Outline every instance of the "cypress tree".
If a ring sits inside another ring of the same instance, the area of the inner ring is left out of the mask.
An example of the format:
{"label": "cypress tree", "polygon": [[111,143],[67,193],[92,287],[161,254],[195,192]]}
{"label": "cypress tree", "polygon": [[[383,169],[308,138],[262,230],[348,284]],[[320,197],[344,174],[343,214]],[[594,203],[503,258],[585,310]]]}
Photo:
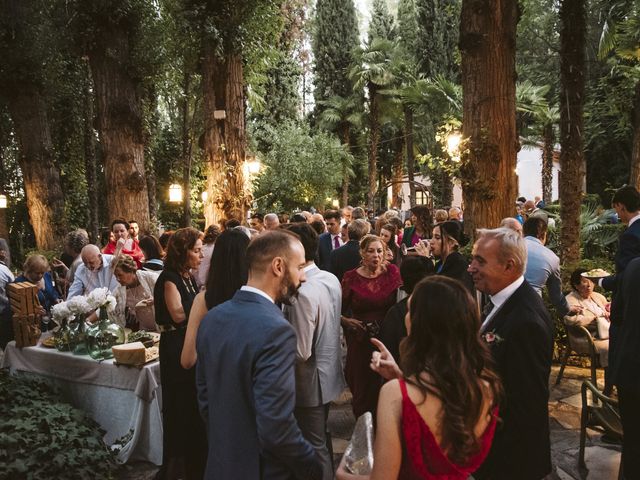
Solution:
{"label": "cypress tree", "polygon": [[394,40],[396,37],[396,33],[393,16],[389,11],[385,0],[373,0],[372,9],[372,17],[369,25],[368,38],[369,44],[375,38],[383,38],[389,40]]}
{"label": "cypress tree", "polygon": [[315,27],[313,31],[312,48],[315,61],[315,87],[314,96],[316,105],[334,96],[348,97],[353,92],[353,85],[348,76],[348,72],[353,60],[353,51],[359,44],[359,33],[356,13],[353,0],[318,0],[316,5],[315,20]]}
{"label": "cypress tree", "polygon": [[458,20],[460,16],[460,0],[415,0],[418,23],[420,30],[417,38],[416,47],[418,56],[417,58],[420,71],[428,77],[433,77],[437,75],[444,75],[447,79],[455,81],[459,78],[459,69],[455,61],[459,31]]}

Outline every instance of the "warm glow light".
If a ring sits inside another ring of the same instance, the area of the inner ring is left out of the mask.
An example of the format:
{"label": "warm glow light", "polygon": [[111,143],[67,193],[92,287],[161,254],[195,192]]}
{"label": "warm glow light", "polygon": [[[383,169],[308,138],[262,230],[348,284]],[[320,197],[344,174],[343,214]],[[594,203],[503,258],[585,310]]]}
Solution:
{"label": "warm glow light", "polygon": [[250,175],[255,175],[259,173],[261,168],[261,162],[254,157],[253,159],[246,162],[246,166],[247,170]]}
{"label": "warm glow light", "polygon": [[182,188],[179,184],[172,184],[169,188],[169,202],[174,203],[178,203],[182,202],[183,199]]}
{"label": "warm glow light", "polygon": [[447,145],[447,151],[451,157],[459,157],[459,149],[462,137],[461,137],[460,133],[456,132],[451,132],[447,137],[446,141]]}
{"label": "warm glow light", "polygon": [[335,199],[332,201],[332,205],[334,208],[338,208],[340,204],[339,201],[340,200]]}
{"label": "warm glow light", "polygon": [[206,203],[208,198],[208,193],[206,190],[202,192],[201,196],[203,203]]}
{"label": "warm glow light", "polygon": [[7,196],[3,194],[1,195],[0,196],[0,209],[6,209],[7,207]]}

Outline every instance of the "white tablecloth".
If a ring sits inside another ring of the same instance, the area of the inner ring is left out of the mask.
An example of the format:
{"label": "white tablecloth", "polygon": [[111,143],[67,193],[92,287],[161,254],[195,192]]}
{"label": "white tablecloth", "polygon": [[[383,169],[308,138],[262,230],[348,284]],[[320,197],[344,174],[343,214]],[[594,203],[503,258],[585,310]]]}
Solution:
{"label": "white tablecloth", "polygon": [[162,465],[162,429],[160,367],[159,362],[155,361],[140,368],[114,365],[113,360],[96,361],[87,356],[79,356],[39,346],[18,349],[12,341],[7,345],[2,360],[1,368],[10,368],[11,372],[25,372],[45,377],[60,390],[67,401],[88,413],[106,432],[104,439],[107,444],[120,449],[117,458],[123,464],[133,459],[148,461],[158,465]]}

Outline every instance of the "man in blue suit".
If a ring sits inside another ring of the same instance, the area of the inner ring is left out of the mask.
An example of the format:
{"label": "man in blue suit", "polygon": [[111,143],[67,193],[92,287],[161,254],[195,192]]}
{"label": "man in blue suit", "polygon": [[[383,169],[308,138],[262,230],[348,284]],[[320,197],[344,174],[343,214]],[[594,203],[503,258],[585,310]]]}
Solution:
{"label": "man in blue suit", "polygon": [[325,222],[327,226],[327,231],[319,236],[318,241],[318,253],[317,262],[318,266],[321,270],[330,271],[331,264],[330,260],[331,252],[336,249],[341,247],[344,243],[342,241],[340,227],[341,213],[335,210],[327,210],[324,215]]}
{"label": "man in blue suit", "polygon": [[296,353],[296,337],[293,329],[274,302],[288,303],[304,280],[305,254],[303,246],[294,234],[283,231],[269,231],[255,238],[248,247],[246,256],[249,269],[248,282],[232,299],[211,310],[202,322],[197,335],[197,383],[199,408],[207,426],[209,446],[205,479],[263,479],[268,480],[321,479],[322,470],[313,448],[303,437],[294,417],[295,399],[295,384],[294,365]]}

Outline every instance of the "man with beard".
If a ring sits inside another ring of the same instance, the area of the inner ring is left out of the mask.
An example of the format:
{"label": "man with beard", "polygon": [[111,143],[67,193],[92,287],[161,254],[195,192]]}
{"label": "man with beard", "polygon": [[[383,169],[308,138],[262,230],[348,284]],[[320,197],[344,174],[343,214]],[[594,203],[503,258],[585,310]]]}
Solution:
{"label": "man with beard", "polygon": [[208,431],[209,447],[205,479],[290,479],[294,478],[319,479],[322,475],[322,469],[313,448],[303,437],[294,417],[295,399],[295,382],[294,365],[296,354],[296,334],[274,302],[289,304],[305,278],[305,250],[295,235],[284,231],[269,231],[253,239],[247,250],[246,259],[249,269],[248,282],[232,299],[212,309],[202,321],[197,338],[197,373],[198,403]]}

